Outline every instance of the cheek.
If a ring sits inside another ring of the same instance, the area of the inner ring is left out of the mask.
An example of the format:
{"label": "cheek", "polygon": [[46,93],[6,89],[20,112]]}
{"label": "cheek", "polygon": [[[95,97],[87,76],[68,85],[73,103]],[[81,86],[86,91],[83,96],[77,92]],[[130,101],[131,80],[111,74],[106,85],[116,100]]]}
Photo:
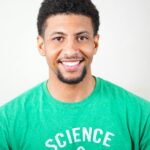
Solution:
{"label": "cheek", "polygon": [[49,60],[51,62],[55,62],[55,61],[57,58],[60,52],[59,48],[55,46],[50,43],[48,44],[47,44],[45,48],[46,50],[46,56],[47,60]]}
{"label": "cheek", "polygon": [[47,62],[49,66],[50,67],[55,66],[55,65],[57,61],[57,54],[55,50],[50,49],[46,51],[46,56],[45,54]]}
{"label": "cheek", "polygon": [[89,48],[83,50],[85,51],[83,52],[84,54],[84,56],[85,54],[88,59],[92,59],[95,53],[94,49],[91,47],[92,48],[87,49]]}
{"label": "cheek", "polygon": [[82,45],[81,49],[85,51],[82,52],[85,53],[86,56],[90,58],[91,56],[92,58],[95,53],[94,44],[93,42],[88,42],[90,43],[86,43]]}

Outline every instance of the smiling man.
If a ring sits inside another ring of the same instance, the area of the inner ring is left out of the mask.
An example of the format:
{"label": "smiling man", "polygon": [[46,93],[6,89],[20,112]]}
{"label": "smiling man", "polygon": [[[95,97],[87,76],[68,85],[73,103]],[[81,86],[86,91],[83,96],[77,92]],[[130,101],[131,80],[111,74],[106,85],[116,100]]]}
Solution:
{"label": "smiling man", "polygon": [[[49,67],[49,75],[48,88],[52,95],[57,99],[64,101],[72,102],[79,101],[88,96],[92,91],[95,85],[95,80],[91,73],[91,67],[90,67],[93,57],[97,50],[99,36],[94,32],[91,18],[87,16],[79,14],[75,14],[71,13],[67,14],[62,13],[62,14],[55,15],[48,18],[45,23],[46,29],[45,27],[44,33],[38,35],[38,47],[41,55],[45,56],[47,60]],[[64,90],[69,91],[64,94]]]}
{"label": "smiling man", "polygon": [[97,51],[99,38],[98,32],[99,24],[99,14],[93,3],[89,0],[44,0],[40,8],[37,21],[38,31],[37,43],[40,54],[46,58],[49,70],[49,78],[35,87],[22,94],[0,108],[0,150],[79,150],[109,150],[150,150],[150,106],[149,102],[125,90],[118,86],[100,78],[92,75],[91,66],[92,60]]}

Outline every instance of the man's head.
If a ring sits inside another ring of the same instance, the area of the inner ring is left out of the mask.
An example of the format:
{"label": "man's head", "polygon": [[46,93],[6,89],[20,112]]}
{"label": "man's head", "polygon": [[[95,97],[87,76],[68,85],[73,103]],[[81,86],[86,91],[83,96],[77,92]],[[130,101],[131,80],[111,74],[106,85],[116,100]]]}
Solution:
{"label": "man's head", "polygon": [[99,27],[99,13],[95,6],[91,1],[92,0],[44,0],[42,4],[41,5],[38,16],[37,23],[38,31],[39,35],[43,35],[46,27],[46,21],[48,17],[59,14],[74,14],[83,15],[91,18],[93,27],[94,35],[96,35],[98,31]]}
{"label": "man's head", "polygon": [[38,30],[39,34],[38,39],[38,47],[41,55],[45,56],[49,65],[50,77],[53,81],[56,80],[69,84],[76,84],[81,82],[85,77],[90,79],[91,75],[91,69],[90,67],[93,57],[97,50],[99,37],[97,33],[99,24],[98,12],[95,7],[90,0],[45,0],[42,4],[39,12],[38,19]]}

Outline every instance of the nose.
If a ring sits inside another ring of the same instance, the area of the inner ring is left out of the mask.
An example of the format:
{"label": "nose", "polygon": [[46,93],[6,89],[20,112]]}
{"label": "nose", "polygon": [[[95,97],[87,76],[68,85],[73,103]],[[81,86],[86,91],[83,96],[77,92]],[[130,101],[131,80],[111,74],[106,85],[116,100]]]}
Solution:
{"label": "nose", "polygon": [[77,44],[74,38],[70,37],[66,40],[66,41],[63,48],[63,52],[66,54],[70,55],[76,53],[78,49]]}

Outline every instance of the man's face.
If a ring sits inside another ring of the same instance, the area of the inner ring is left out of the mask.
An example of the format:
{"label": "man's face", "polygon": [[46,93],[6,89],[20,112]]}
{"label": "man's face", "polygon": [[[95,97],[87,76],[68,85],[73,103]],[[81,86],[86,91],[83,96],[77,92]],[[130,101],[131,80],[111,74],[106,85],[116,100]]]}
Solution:
{"label": "man's face", "polygon": [[78,83],[83,80],[85,76],[90,74],[91,72],[90,64],[91,64],[93,56],[96,52],[98,44],[98,35],[94,36],[93,30],[92,23],[90,18],[82,15],[76,15],[72,14],[68,15],[64,14],[60,14],[49,17],[46,21],[46,25],[44,35],[43,37],[39,36],[38,37],[38,47],[41,54],[42,55],[46,56],[47,62],[49,66],[50,76],[51,77],[56,77],[61,81],[65,83],[71,84],[75,84]]}

